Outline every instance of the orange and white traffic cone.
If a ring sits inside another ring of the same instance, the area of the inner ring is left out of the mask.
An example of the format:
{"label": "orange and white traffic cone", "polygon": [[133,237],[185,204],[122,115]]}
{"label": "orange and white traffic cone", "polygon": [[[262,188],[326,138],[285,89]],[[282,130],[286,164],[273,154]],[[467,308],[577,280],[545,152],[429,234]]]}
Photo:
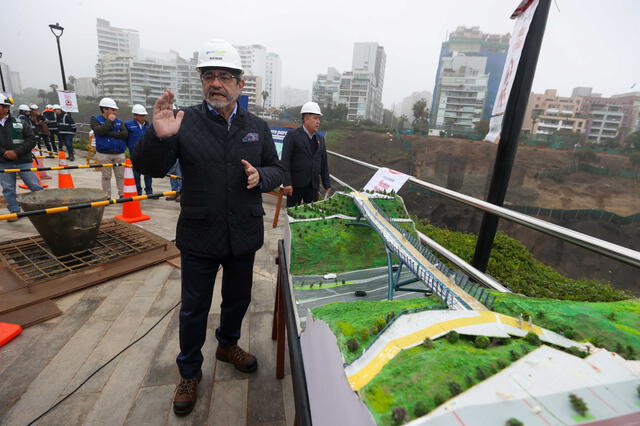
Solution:
{"label": "orange and white traffic cone", "polygon": [[0,347],[4,345],[17,336],[22,332],[22,328],[20,325],[8,323],[0,322]]}
{"label": "orange and white traffic cone", "polygon": [[[69,170],[63,169],[58,171],[58,188],[75,188],[72,177]],[[59,166],[67,166],[66,157],[66,153],[60,150],[59,157]]]}
{"label": "orange and white traffic cone", "polygon": [[[39,172],[41,179],[45,180],[49,180],[52,179],[51,176],[48,175],[46,171],[41,171]],[[39,158],[37,158],[36,161],[36,166],[39,168],[44,168],[45,166],[43,159]]]}
{"label": "orange and white traffic cone", "polygon": [[[43,183],[41,177],[40,172],[38,171],[36,171],[36,176],[38,180],[38,181],[42,188],[46,188],[49,186],[48,185]],[[32,166],[36,167],[35,168],[39,167],[37,162],[34,159],[32,162]],[[28,186],[23,183],[24,184],[17,185],[21,188],[24,189],[28,189]]]}
{"label": "orange and white traffic cone", "polygon": [[[116,219],[131,223],[142,221],[150,219],[150,216],[142,214],[139,200],[122,203],[123,208],[122,215],[117,215]],[[124,189],[123,198],[132,197],[138,195],[132,168],[131,161],[128,159],[125,160]]]}

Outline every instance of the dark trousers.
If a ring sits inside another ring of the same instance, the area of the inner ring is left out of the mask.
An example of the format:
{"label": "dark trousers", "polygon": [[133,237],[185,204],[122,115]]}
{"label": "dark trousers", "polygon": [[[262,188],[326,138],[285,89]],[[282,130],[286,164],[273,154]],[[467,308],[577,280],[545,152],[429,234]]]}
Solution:
{"label": "dark trousers", "polygon": [[294,187],[292,196],[287,196],[287,207],[291,207],[303,204],[314,202],[318,200],[318,188],[313,188],[312,186],[302,187]]}
{"label": "dark trousers", "polygon": [[[57,153],[57,148],[54,141],[52,144],[50,141],[50,135],[40,134],[39,136],[43,143],[44,143],[46,150],[50,152],[50,153],[55,152]],[[38,141],[38,148],[41,149],[40,141]]]}
{"label": "dark trousers", "polygon": [[[149,195],[153,193],[152,186],[152,177],[147,175],[143,175],[144,184],[145,184],[144,190],[146,195]],[[136,185],[138,195],[143,195],[142,188],[140,178],[142,174],[133,169],[134,178]]]}
{"label": "dark trousers", "polygon": [[[61,133],[60,135],[59,133],[60,146],[66,146],[69,160],[74,160],[73,136],[73,135],[74,134]],[[63,151],[62,147],[60,150]]]}
{"label": "dark trousers", "polygon": [[216,329],[215,336],[220,346],[229,346],[237,343],[240,337],[242,321],[250,303],[255,253],[242,256],[231,256],[221,259],[204,258],[181,252],[182,288],[179,328],[180,353],[176,359],[181,376],[187,379],[196,377],[201,368],[203,357],[201,350],[206,338],[207,320],[212,301],[214,283],[219,267],[223,268],[220,326]]}

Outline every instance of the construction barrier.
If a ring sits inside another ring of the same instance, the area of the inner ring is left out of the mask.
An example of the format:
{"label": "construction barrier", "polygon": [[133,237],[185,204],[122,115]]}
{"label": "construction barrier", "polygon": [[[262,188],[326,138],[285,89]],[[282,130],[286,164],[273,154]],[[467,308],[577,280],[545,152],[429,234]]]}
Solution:
{"label": "construction barrier", "polygon": [[66,163],[66,153],[60,151],[59,156],[59,166],[63,168],[61,168],[58,173],[58,188],[75,188],[71,175],[68,170],[65,169]]}
{"label": "construction barrier", "polygon": [[[125,163],[106,163],[102,164],[90,164],[71,166],[63,166],[41,167],[37,167],[21,169],[8,169],[0,170],[0,173],[13,173],[31,171],[35,172],[54,171],[64,170],[83,169],[109,167],[121,167],[125,165]],[[181,179],[181,176],[170,175],[166,176]]]}
{"label": "construction barrier", "polygon": [[174,196],[178,193],[175,191],[166,191],[168,192],[157,193],[146,195],[138,195],[130,197],[125,197],[101,201],[82,203],[72,205],[55,207],[51,208],[34,210],[30,211],[0,215],[0,221],[3,220],[19,219],[25,217],[32,216],[65,212],[72,210],[105,206],[112,204],[121,204],[148,199],[156,199],[169,196]]}
{"label": "construction barrier", "polygon": [[[117,219],[129,223],[133,223],[150,219],[150,216],[142,214],[141,207],[139,201],[134,201],[134,202],[123,204],[122,214],[115,217]],[[124,184],[124,196],[127,197],[137,196],[138,195],[131,163],[130,159],[126,159],[125,163]]]}
{"label": "construction barrier", "polygon": [[[36,175],[37,178],[39,183],[42,188],[46,188],[49,186],[48,185],[43,183],[40,175],[38,171],[36,171],[37,169],[37,167],[30,170],[35,171]],[[23,189],[28,189],[28,186],[24,184],[20,184],[19,187]],[[37,166],[36,160],[33,160],[32,163],[33,165]]]}

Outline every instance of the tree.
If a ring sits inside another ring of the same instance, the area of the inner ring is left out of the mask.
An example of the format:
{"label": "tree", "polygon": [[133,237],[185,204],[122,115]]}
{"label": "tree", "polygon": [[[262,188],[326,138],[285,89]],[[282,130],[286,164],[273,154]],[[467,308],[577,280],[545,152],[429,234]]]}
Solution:
{"label": "tree", "polygon": [[428,125],[429,111],[426,107],[427,105],[426,100],[420,99],[413,105],[412,109],[414,117],[413,125],[414,127],[414,132],[416,133],[422,130],[428,130]]}
{"label": "tree", "polygon": [[630,147],[635,150],[640,151],[640,131],[637,131],[632,133],[627,136],[626,141],[629,146]]}
{"label": "tree", "polygon": [[42,99],[42,103],[46,105],[47,93],[44,89],[39,89],[38,92],[38,97]]}
{"label": "tree", "polygon": [[404,129],[404,126],[405,124],[408,120],[407,116],[403,114],[404,115],[401,115],[398,121],[398,127],[397,127],[400,131]]}
{"label": "tree", "polygon": [[47,95],[48,103],[54,104],[58,103],[59,99],[57,93],[58,85],[53,83],[49,85],[49,88],[51,88],[51,90]]}
{"label": "tree", "polygon": [[150,87],[147,86],[143,88],[143,92],[145,96],[145,106],[148,106],[149,104],[148,100],[149,96],[150,95],[152,90]]}
{"label": "tree", "polygon": [[75,90],[75,84],[77,81],[77,79],[72,75],[71,74],[68,78],[68,82],[67,86],[69,90]]}
{"label": "tree", "polygon": [[489,132],[489,121],[487,120],[479,120],[475,125],[475,129],[477,133],[483,137]]}
{"label": "tree", "polygon": [[266,101],[269,96],[269,92],[265,90],[264,89],[261,93],[262,99],[263,100],[262,105],[264,109],[265,105]]}

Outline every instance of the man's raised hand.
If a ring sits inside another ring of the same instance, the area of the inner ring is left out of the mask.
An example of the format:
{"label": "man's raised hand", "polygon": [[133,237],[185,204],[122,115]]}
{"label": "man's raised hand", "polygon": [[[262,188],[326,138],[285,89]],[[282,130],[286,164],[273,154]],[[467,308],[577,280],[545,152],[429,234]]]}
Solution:
{"label": "man's raised hand", "polygon": [[157,100],[153,108],[153,127],[157,137],[161,139],[170,137],[178,133],[184,115],[184,111],[179,111],[174,117],[173,110],[174,94],[167,88],[164,93]]}

